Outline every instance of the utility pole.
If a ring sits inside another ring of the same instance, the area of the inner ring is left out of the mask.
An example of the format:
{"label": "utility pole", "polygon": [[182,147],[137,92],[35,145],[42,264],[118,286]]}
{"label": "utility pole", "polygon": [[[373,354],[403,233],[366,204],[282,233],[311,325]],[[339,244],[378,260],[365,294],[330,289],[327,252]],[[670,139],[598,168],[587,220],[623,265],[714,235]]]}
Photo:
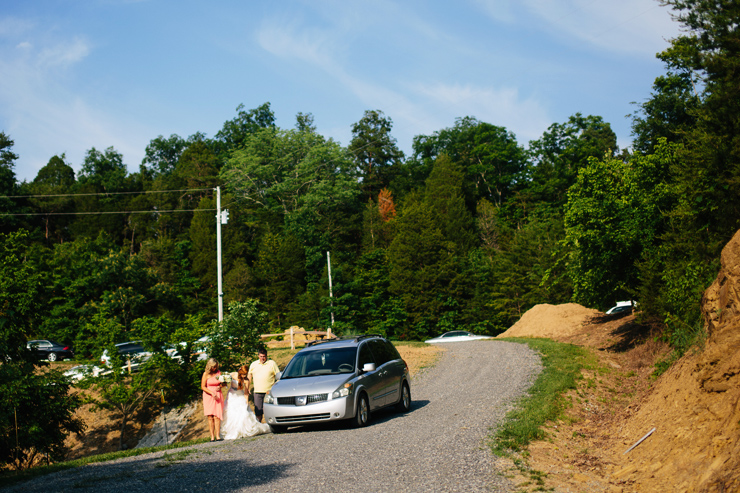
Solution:
{"label": "utility pole", "polygon": [[331,325],[333,329],[334,321],[333,302],[332,283],[331,270],[330,253],[331,252],[327,251],[328,278],[329,284],[329,291],[331,310]]}
{"label": "utility pole", "polygon": [[217,261],[218,305],[218,317],[219,323],[223,321],[223,299],[222,276],[222,259],[221,236],[221,225],[227,223],[228,219],[228,210],[221,211],[221,202],[220,187],[216,187],[217,211],[216,217],[217,223]]}

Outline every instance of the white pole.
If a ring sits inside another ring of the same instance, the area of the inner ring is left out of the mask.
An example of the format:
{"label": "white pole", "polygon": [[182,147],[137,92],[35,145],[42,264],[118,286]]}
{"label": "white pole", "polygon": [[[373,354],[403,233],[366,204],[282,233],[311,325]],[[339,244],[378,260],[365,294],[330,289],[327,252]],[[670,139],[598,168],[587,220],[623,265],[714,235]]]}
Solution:
{"label": "white pole", "polygon": [[217,212],[216,216],[217,224],[217,272],[218,294],[218,318],[219,322],[223,322],[223,302],[222,279],[222,261],[221,238],[221,206],[220,187],[216,187],[217,205]]}
{"label": "white pole", "polygon": [[329,284],[329,290],[331,309],[331,326],[333,327],[334,322],[333,303],[332,283],[331,270],[330,253],[331,252],[327,251],[328,276]]}

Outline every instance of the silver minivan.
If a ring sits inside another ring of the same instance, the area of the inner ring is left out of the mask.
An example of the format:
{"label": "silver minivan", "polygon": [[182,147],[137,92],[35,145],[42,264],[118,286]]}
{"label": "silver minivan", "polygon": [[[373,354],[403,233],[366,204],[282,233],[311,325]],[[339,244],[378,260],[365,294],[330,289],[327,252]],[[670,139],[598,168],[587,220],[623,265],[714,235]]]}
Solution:
{"label": "silver minivan", "polygon": [[378,335],[364,335],[353,338],[318,342],[299,351],[291,360],[264,400],[264,415],[273,432],[280,432],[291,426],[352,419],[356,426],[365,426],[369,422],[371,413],[394,404],[400,412],[408,412],[411,406],[410,381],[408,366],[391,343]]}

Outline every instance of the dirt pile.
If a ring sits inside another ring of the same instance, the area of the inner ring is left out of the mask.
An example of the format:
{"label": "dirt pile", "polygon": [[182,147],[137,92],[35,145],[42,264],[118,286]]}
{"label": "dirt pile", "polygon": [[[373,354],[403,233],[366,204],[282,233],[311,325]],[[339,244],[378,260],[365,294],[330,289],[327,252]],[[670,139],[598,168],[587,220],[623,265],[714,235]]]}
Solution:
{"label": "dirt pile", "polygon": [[[740,230],[722,251],[721,268],[715,281],[703,296],[702,305],[708,336],[704,349],[696,354],[688,355],[658,379],[653,390],[637,411],[624,425],[621,436],[632,438],[655,428],[653,435],[620,461],[624,467],[614,473],[614,478],[631,480],[647,489],[657,491],[667,484],[675,485],[675,491],[740,491],[740,351]],[[609,451],[616,461],[615,454],[623,452],[613,449]]]}
{"label": "dirt pile", "polygon": [[[703,296],[702,307],[707,329],[707,339],[704,347],[685,356],[655,381],[651,376],[653,364],[669,350],[647,327],[637,324],[633,315],[613,317],[598,313],[590,315],[583,308],[581,321],[576,315],[580,311],[569,305],[535,307],[504,335],[546,337],[593,348],[600,367],[585,370],[582,385],[568,397],[574,405],[568,412],[568,419],[550,426],[548,440],[530,445],[530,467],[548,474],[545,484],[556,491],[582,492],[591,491],[627,492],[640,491],[719,492],[740,491],[740,339],[740,235],[739,231],[722,251],[721,268],[716,280]],[[651,431],[650,435],[630,452],[626,451]],[[569,321],[558,328],[557,320]],[[544,313],[551,320],[542,320]]]}
{"label": "dirt pile", "polygon": [[598,310],[589,309],[574,303],[559,305],[541,304],[535,306],[524,314],[519,321],[498,337],[534,337],[549,338],[558,340],[578,333],[586,322],[596,315],[601,314]]}

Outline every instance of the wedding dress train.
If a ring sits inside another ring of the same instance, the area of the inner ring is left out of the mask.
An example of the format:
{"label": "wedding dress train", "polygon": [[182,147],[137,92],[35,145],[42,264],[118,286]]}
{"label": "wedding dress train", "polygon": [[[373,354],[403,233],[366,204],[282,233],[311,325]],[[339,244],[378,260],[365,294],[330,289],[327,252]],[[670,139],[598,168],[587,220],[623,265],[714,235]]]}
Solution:
{"label": "wedding dress train", "polygon": [[237,379],[233,379],[230,386],[226,400],[224,412],[224,419],[222,423],[221,432],[224,439],[229,440],[254,436],[259,434],[270,433],[270,428],[268,424],[258,422],[254,413],[250,408],[244,393],[244,389],[238,389],[238,383]]}

